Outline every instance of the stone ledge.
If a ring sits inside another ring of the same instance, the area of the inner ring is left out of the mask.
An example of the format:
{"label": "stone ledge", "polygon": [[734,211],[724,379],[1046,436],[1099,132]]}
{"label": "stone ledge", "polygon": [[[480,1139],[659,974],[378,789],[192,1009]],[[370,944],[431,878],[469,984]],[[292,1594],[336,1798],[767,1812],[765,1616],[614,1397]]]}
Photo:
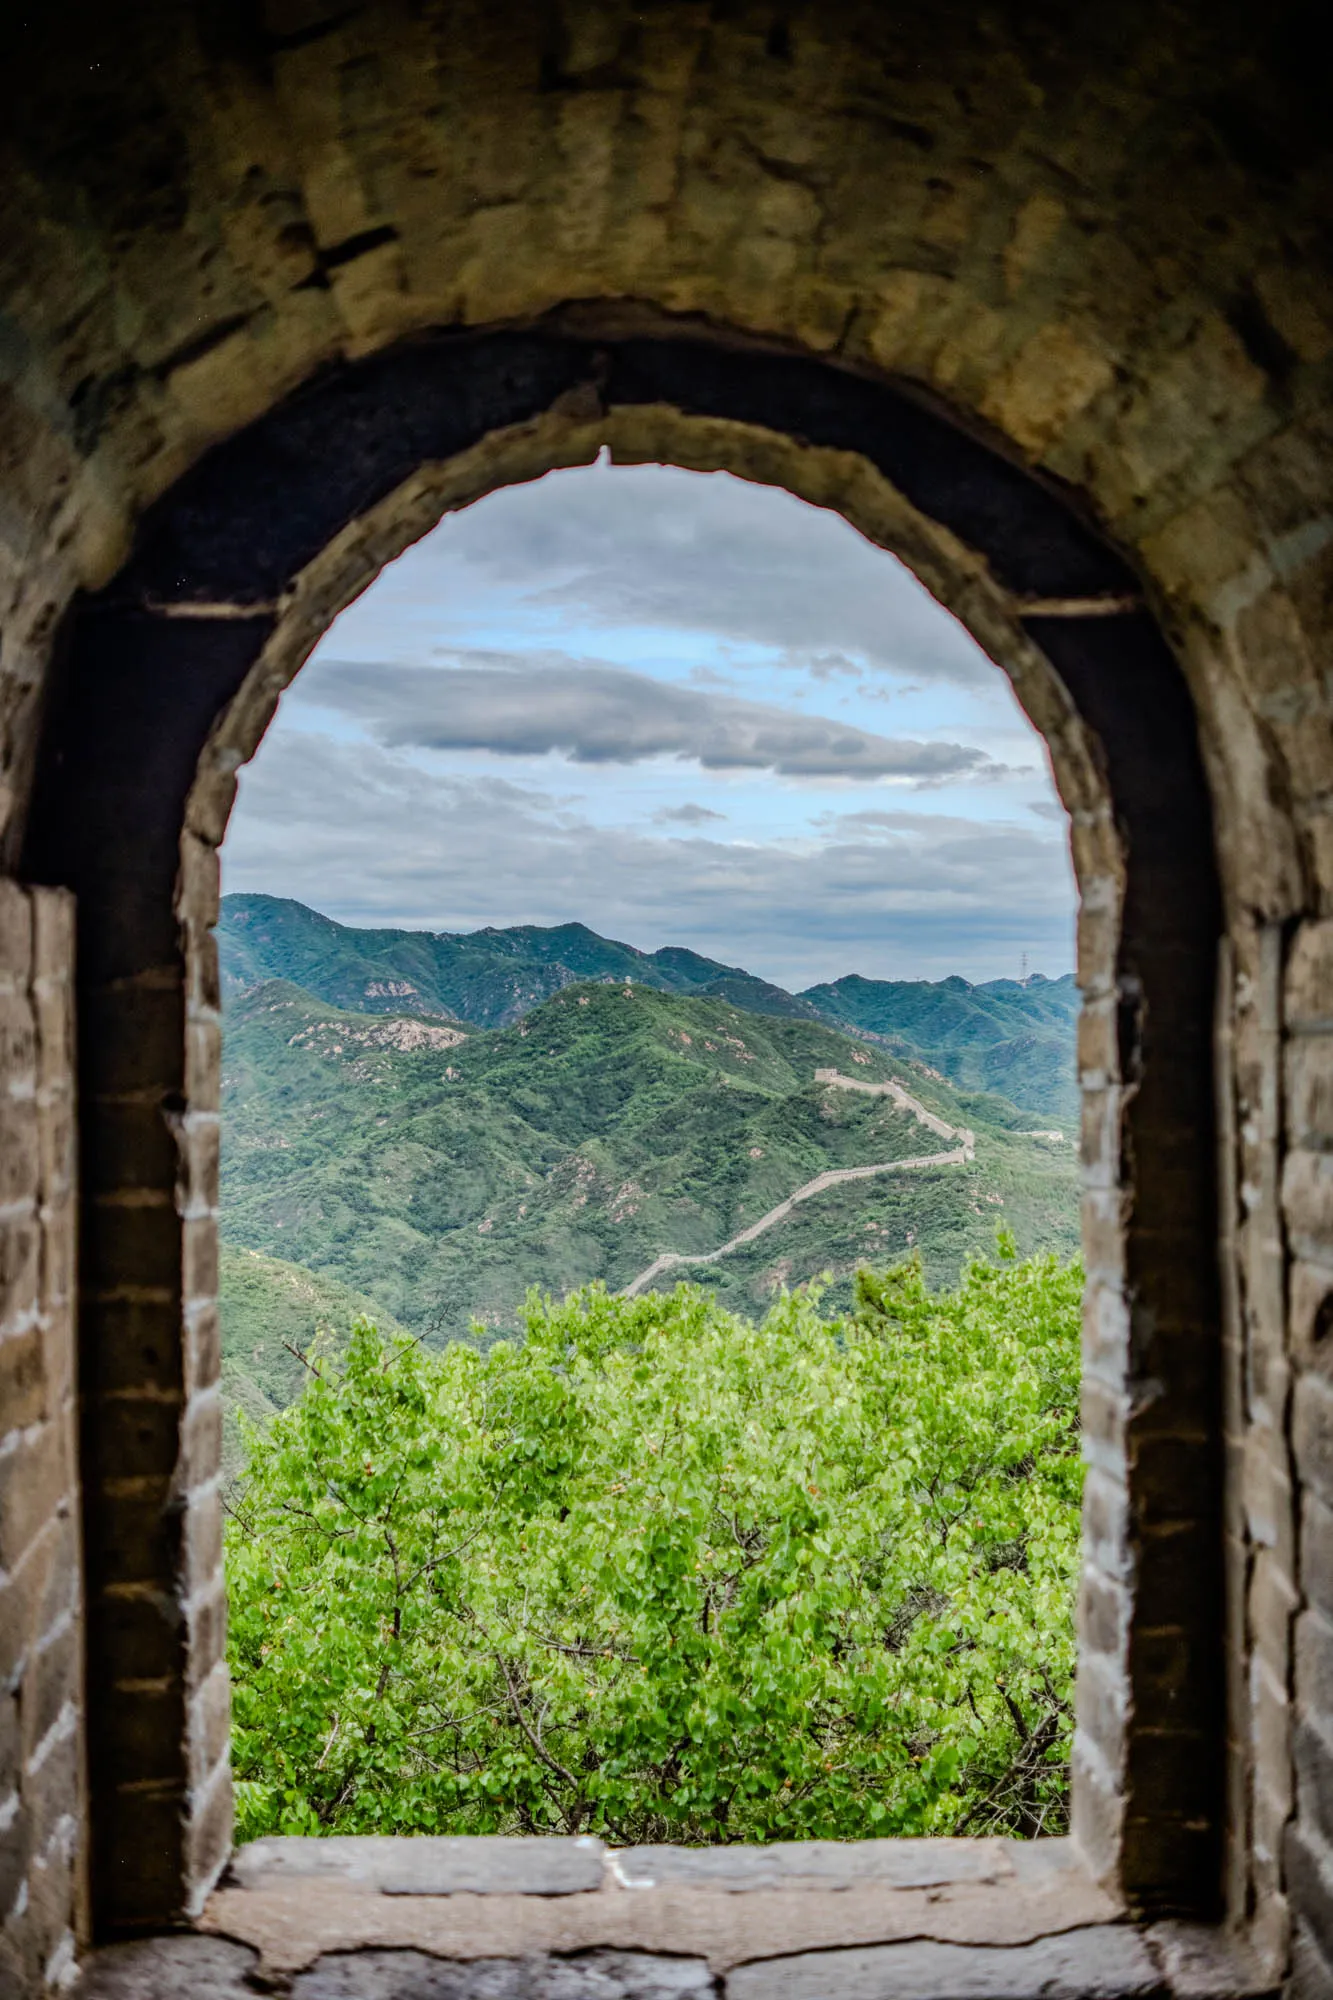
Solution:
{"label": "stone ledge", "polygon": [[1090,1876],[1072,1841],[942,1840],[777,1843],[769,1847],[608,1849],[596,1839],[372,1838],[262,1840],[240,1850],[192,1935],[163,1937],[99,1951],[84,1970],[83,2000],[251,2000],[258,1991],[300,2000],[795,2000],[1169,2000],[1254,2000],[1273,1991],[1231,1939],[1184,1924],[1137,1930]]}
{"label": "stone ledge", "polygon": [[599,1841],[269,1840],[239,1851],[227,1877],[205,1906],[199,1929],[255,1948],[265,1976],[292,1976],[335,1951],[415,1950],[452,1960],[607,1950],[700,1956],[716,1974],[748,1961],[849,1947],[925,1939],[960,1945],[1016,1946],[1070,1930],[1117,1923],[1124,1911],[1094,1882],[1071,1841],[919,1840],[775,1844],[771,1847],[605,1849]]}
{"label": "stone ledge", "polygon": [[726,1981],[727,2000],[1019,2000],[1040,1994],[1042,2000],[1144,2000],[1167,1992],[1159,1964],[1142,1935],[1126,1927],[1097,1926],[1015,1947],[965,1946],[918,1941],[859,1949],[812,1953],[739,1967]]}
{"label": "stone ledge", "polygon": [[[80,2000],[255,2000],[256,1993],[282,1994],[289,2000],[1196,2000],[1204,1991],[1218,2000],[1276,2000],[1276,1989],[1246,1979],[1225,1947],[1199,1945],[1210,1972],[1206,1986],[1173,1977],[1173,1953],[1161,1935],[1120,1926],[1097,1926],[1011,1948],[958,1946],[924,1941],[813,1953],[755,1962],[717,1976],[701,1957],[603,1949],[568,1955],[490,1956],[469,1961],[434,1957],[419,1950],[369,1950],[325,1955],[290,1980],[267,1976],[252,1949],[218,1939],[173,1936],[108,1948],[85,1969]],[[1213,1978],[1229,1969],[1222,1985]]]}
{"label": "stone ledge", "polygon": [[606,1848],[600,1840],[587,1838],[420,1836],[399,1838],[339,1836],[329,1838],[277,1837],[253,1842],[236,1851],[227,1874],[227,1884],[245,1891],[278,1889],[297,1881],[338,1881],[356,1889],[382,1895],[564,1895],[600,1889],[606,1874]]}

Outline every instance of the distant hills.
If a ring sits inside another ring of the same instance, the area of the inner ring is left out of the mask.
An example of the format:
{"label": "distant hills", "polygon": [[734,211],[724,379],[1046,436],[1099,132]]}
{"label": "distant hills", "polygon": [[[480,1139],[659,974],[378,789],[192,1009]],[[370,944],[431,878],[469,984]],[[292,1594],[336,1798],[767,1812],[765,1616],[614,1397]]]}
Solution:
{"label": "distant hills", "polygon": [[[340,1009],[285,980],[231,993],[224,1032],[223,1234],[227,1245],[315,1273],[340,1303],[356,1294],[416,1333],[465,1337],[474,1318],[494,1334],[510,1331],[529,1285],[558,1293],[596,1278],[621,1290],[665,1253],[711,1253],[822,1175],[843,1176],[738,1249],[692,1273],[745,1310],[766,1305],[776,1288],[830,1269],[842,1294],[859,1262],[889,1263],[916,1247],[936,1283],[954,1275],[968,1251],[990,1249],[998,1222],[1009,1222],[1024,1249],[1077,1246],[1076,1146],[1030,1135],[1033,1118],[1000,1097],[959,1091],[928,1067],[820,1021],[746,1011],[726,1001],[601,980],[568,986],[503,1030]],[[240,1328],[260,1325],[269,1265],[232,1259],[224,1273],[224,1336],[233,1362],[272,1397],[301,1365]],[[280,1319],[309,1321],[324,1305],[283,1276]],[[897,1162],[952,1152],[950,1163],[898,1171]],[[975,1157],[962,1158],[961,1129],[975,1134]]]}
{"label": "distant hills", "polygon": [[956,976],[940,982],[870,980],[854,974],[795,995],[755,975],[678,946],[647,953],[578,925],[492,929],[460,934],[346,927],[294,900],[251,894],[224,897],[218,932],[224,993],[231,1000],[269,980],[284,980],[341,1009],[362,1014],[420,1015],[485,1028],[506,1029],[574,983],[628,981],[663,993],[730,1004],[753,1014],[834,1025],[845,1034],[881,1043],[900,1058],[920,1062],[964,1089],[997,1092],[1058,1127],[1074,1127],[1078,1116],[1074,1047],[1079,997],[1072,976],[971,984]]}

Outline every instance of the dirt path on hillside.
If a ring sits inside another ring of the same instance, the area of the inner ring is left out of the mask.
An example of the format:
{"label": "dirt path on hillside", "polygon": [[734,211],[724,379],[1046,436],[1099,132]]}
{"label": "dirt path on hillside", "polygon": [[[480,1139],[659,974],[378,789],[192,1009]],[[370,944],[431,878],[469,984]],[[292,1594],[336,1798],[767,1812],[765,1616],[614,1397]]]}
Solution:
{"label": "dirt path on hillside", "polygon": [[975,1156],[974,1133],[964,1128],[953,1128],[923,1106],[896,1082],[874,1084],[843,1077],[835,1070],[817,1070],[814,1081],[871,1095],[887,1095],[939,1136],[960,1141],[952,1150],[863,1166],[825,1170],[720,1247],[705,1253],[664,1253],[622,1290],[621,1297],[632,1298],[666,1270],[680,1266],[709,1264],[751,1242],[791,1214],[797,1205],[837,1184],[887,1173],[970,1162]]}

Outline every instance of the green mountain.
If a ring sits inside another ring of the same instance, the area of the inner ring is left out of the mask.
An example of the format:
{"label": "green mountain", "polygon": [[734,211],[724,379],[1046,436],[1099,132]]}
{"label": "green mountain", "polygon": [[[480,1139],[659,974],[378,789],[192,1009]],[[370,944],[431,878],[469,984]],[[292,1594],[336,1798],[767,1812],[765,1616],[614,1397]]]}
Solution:
{"label": "green mountain", "polygon": [[[233,956],[224,1048],[223,1232],[228,1245],[320,1273],[427,1336],[465,1336],[472,1320],[506,1333],[529,1285],[557,1293],[598,1278],[615,1290],[697,1276],[737,1306],[762,1307],[775,1289],[831,1268],[843,1292],[858,1261],[887,1262],[917,1247],[934,1283],[954,1276],[968,1250],[989,1248],[998,1222],[1008,1221],[1024,1249],[1077,1245],[1074,1146],[1024,1134],[1033,1120],[997,1096],[960,1090],[926,1066],[818,1020],[742,1009],[729,1000],[608,981],[606,952],[628,950],[572,928],[534,935],[549,957],[516,961],[522,981],[540,961],[562,973],[562,988],[506,1028],[465,1029],[437,1017],[338,1007],[286,980],[242,990]],[[354,960],[332,925],[322,962],[364,982],[371,955]],[[384,933],[378,965],[400,981],[413,963],[393,954],[414,934]],[[563,984],[574,945],[600,967],[592,981]],[[274,948],[249,921],[250,967]],[[300,932],[318,945],[324,919]],[[661,1265],[664,1255],[710,1261]]]}
{"label": "green mountain", "polygon": [[824,1020],[853,1035],[885,1041],[898,1057],[926,1064],[965,1089],[997,1092],[1055,1126],[1075,1128],[1078,1116],[1074,1045],[1079,998],[1072,977],[971,985],[957,976],[937,983],[876,981],[854,975],[795,995],[750,973],[676,946],[647,954],[578,925],[484,930],[464,935],[345,927],[295,901],[256,894],[225,897],[218,930],[224,993],[232,998],[273,979],[289,981],[341,1009],[362,1013],[415,1014],[487,1027],[508,1027],[573,983],[628,980],[666,993],[724,1001],[750,1012],[805,1021]]}
{"label": "green mountain", "polygon": [[884,1038],[909,1048],[959,1086],[1001,1093],[1013,1102],[1076,1130],[1079,1110],[1074,1051],[1079,1005],[1078,992],[1072,974],[1053,981],[1036,975],[1022,983],[1004,980],[975,986],[955,975],[939,983],[874,981],[855,975],[811,988],[802,996],[824,1017],[854,1032]]}
{"label": "green mountain", "polygon": [[547,928],[529,926],[464,934],[358,929],[341,925],[295,901],[262,895],[237,895],[224,898],[217,932],[225,995],[235,995],[273,978],[289,981],[342,1008],[364,1012],[417,1013],[489,1027],[506,1027],[569,985],[586,980],[628,980],[666,992],[707,995],[715,991],[756,1011],[817,1018],[814,1007],[738,968],[726,966],[678,946],[647,954],[576,924]]}

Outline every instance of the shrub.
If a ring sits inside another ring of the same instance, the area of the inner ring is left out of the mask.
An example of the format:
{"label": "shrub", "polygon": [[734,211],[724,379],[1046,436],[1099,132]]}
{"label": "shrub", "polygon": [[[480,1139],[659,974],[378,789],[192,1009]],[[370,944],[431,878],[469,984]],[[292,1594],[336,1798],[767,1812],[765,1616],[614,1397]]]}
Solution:
{"label": "shrub", "polygon": [[617,1842],[697,1842],[1064,1829],[1081,1477],[1077,1440],[1079,1270],[1044,1257],[1020,1262],[1004,1238],[996,1262],[972,1262],[955,1290],[931,1295],[916,1265],[860,1275],[852,1314],[822,1319],[817,1291],[781,1298],[759,1325],[730,1314],[695,1286],[625,1302],[591,1287],[560,1303],[529,1298],[524,1342],[428,1351],[358,1322],[341,1360],[323,1359],[300,1400],[251,1441],[247,1484],[234,1501],[228,1552],[241,1836],[272,1832],[598,1832]]}

